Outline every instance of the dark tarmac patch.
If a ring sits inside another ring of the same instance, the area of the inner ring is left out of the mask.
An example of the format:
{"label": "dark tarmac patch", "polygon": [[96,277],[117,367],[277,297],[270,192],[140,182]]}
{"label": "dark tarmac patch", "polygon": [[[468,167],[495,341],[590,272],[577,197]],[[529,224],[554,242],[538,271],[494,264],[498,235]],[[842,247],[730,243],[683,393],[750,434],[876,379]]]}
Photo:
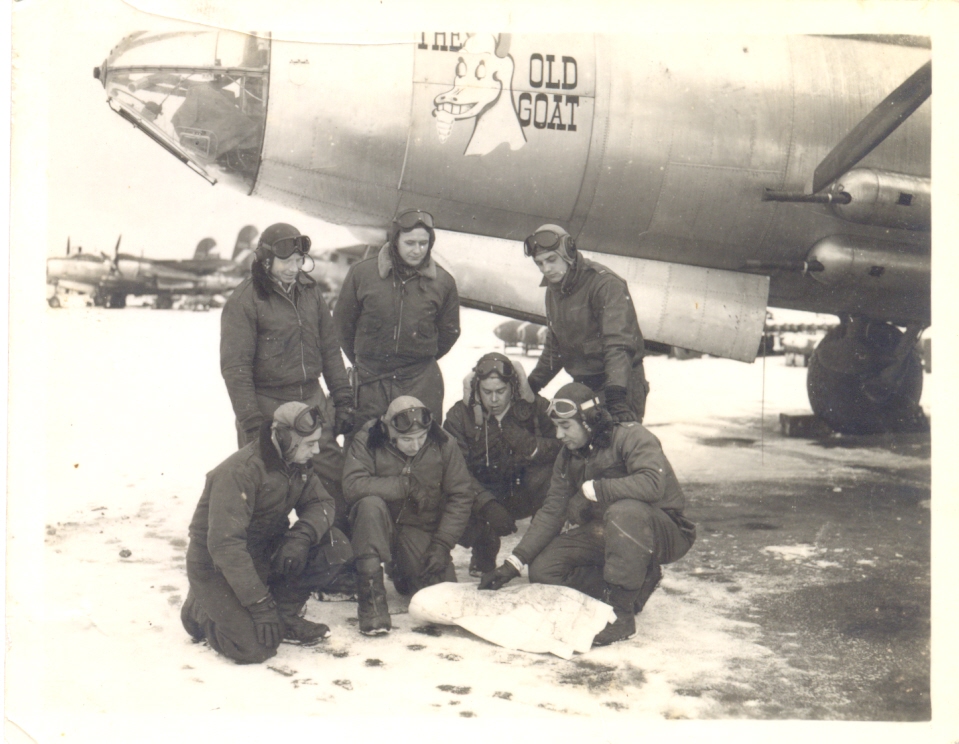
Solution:
{"label": "dark tarmac patch", "polygon": [[606,707],[616,711],[621,711],[628,710],[628,705],[614,701],[608,701],[603,703],[604,707]]}
{"label": "dark tarmac patch", "polygon": [[441,637],[443,634],[441,629],[435,625],[426,625],[424,626],[419,626],[412,628],[412,632],[433,637]]}
{"label": "dark tarmac patch", "polygon": [[456,686],[448,684],[442,684],[437,686],[437,689],[446,692],[458,695],[468,695],[471,691],[471,687],[467,686]]}
{"label": "dark tarmac patch", "polygon": [[368,667],[380,667],[384,666],[384,662],[382,660],[374,658],[370,658],[365,660],[364,664]]}
{"label": "dark tarmac patch", "polygon": [[409,644],[411,645],[407,645],[407,648],[412,651],[417,651],[422,650],[427,647],[421,644]]}
{"label": "dark tarmac patch", "polygon": [[512,700],[512,693],[505,691],[497,691],[493,693],[493,698],[498,698],[509,701]]}
{"label": "dark tarmac patch", "polygon": [[335,658],[346,658],[350,655],[348,650],[344,649],[333,649],[320,645],[313,648],[315,653],[320,653],[331,656]]}
{"label": "dark tarmac patch", "polygon": [[560,677],[560,684],[586,687],[590,691],[601,691],[609,689],[616,676],[617,667],[586,661],[574,661],[575,669],[565,672]]}
{"label": "dark tarmac patch", "polygon": [[[761,615],[764,643],[783,655],[792,667],[809,672],[804,682],[805,692],[815,699],[820,691],[843,689],[847,700],[832,703],[831,717],[845,718],[844,709],[852,710],[857,720],[921,721],[930,719],[930,589],[927,583],[893,578],[868,578],[824,586],[807,587],[757,599],[754,607]],[[828,699],[836,696],[823,694]]]}
{"label": "dark tarmac patch", "polygon": [[477,717],[475,713],[471,711],[462,711],[458,714],[462,717],[466,718],[470,718]]}
{"label": "dark tarmac patch", "polygon": [[291,677],[295,675],[296,671],[291,669],[287,667],[282,667],[268,666],[267,668],[283,676],[287,677]]}
{"label": "dark tarmac patch", "polygon": [[696,441],[705,446],[714,447],[749,447],[756,443],[757,440],[749,438],[731,437],[709,437],[705,438],[700,438]]}
{"label": "dark tarmac patch", "polygon": [[688,574],[690,577],[705,581],[726,584],[732,584],[734,580],[722,572],[708,571],[699,571],[697,572]]}
{"label": "dark tarmac patch", "polygon": [[353,686],[350,680],[346,679],[340,679],[336,680],[333,680],[333,684],[338,686],[346,690],[351,691],[353,690]]}
{"label": "dark tarmac patch", "polygon": [[931,437],[929,433],[906,434],[898,434],[864,435],[851,435],[833,436],[811,441],[814,445],[827,449],[882,449],[891,453],[928,459],[931,457]]}
{"label": "dark tarmac patch", "polygon": [[456,654],[452,653],[447,653],[445,654],[440,654],[439,657],[446,660],[456,662],[461,661],[462,657]]}

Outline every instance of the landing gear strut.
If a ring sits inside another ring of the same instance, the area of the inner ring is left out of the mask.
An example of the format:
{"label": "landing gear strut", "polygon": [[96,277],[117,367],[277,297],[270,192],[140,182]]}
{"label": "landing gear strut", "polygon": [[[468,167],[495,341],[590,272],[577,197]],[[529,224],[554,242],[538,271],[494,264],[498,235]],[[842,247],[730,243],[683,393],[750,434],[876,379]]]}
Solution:
{"label": "landing gear strut", "polygon": [[835,431],[848,434],[867,434],[928,431],[929,425],[919,405],[923,382],[921,359],[915,345],[921,330],[921,326],[909,326],[905,333],[887,323],[860,318],[844,318],[841,325],[829,331],[815,350],[810,361],[807,377],[807,390],[812,410]]}

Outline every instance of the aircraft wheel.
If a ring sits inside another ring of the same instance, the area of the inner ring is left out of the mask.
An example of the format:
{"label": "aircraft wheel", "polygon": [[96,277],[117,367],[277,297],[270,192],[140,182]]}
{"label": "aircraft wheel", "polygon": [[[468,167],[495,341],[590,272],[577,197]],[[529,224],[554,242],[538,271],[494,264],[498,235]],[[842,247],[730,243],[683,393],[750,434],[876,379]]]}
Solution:
{"label": "aircraft wheel", "polygon": [[61,302],[57,296],[52,296],[54,297],[49,298],[48,303],[51,308],[61,308]]}
{"label": "aircraft wheel", "polygon": [[173,305],[173,300],[172,296],[168,295],[157,295],[155,307],[157,309],[172,309]]}
{"label": "aircraft wheel", "polygon": [[827,423],[834,431],[846,434],[872,434],[892,432],[911,432],[928,430],[928,423],[918,404],[922,392],[923,376],[920,356],[916,350],[911,350],[900,371],[896,383],[886,390],[883,396],[870,395],[868,384],[877,381],[881,372],[888,364],[903,332],[889,324],[877,322],[857,324],[844,324],[830,330],[817,346],[809,362],[807,376],[807,392],[813,412]]}
{"label": "aircraft wheel", "polygon": [[109,308],[118,309],[124,308],[126,304],[126,295],[123,293],[113,293],[109,295],[106,306]]}

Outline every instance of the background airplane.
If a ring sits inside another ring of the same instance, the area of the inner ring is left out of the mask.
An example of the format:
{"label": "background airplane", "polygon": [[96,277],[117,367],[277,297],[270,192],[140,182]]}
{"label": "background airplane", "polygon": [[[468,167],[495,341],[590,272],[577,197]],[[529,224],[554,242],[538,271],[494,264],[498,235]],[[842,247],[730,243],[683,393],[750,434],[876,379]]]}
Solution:
{"label": "background airplane", "polygon": [[200,241],[192,259],[178,260],[156,260],[119,252],[122,235],[117,241],[112,258],[102,252],[98,255],[84,252],[80,246],[72,256],[69,237],[65,256],[49,258],[47,262],[47,282],[54,290],[47,302],[53,307],[61,306],[57,291],[61,289],[90,295],[95,305],[116,308],[125,308],[127,296],[156,295],[156,307],[161,310],[173,307],[174,295],[202,295],[209,296],[228,293],[240,283],[249,271],[258,230],[252,226],[246,226],[238,233],[232,259],[221,259],[215,251],[215,242],[210,237]]}
{"label": "background airplane", "polygon": [[840,432],[920,429],[926,425],[918,405],[923,375],[914,343],[930,321],[930,54],[926,38],[521,35],[423,31],[403,43],[334,44],[293,42],[195,27],[184,33],[135,33],[122,40],[95,72],[114,110],[211,183],[221,182],[332,222],[379,232],[400,211],[413,206],[432,211],[441,230],[436,254],[456,277],[463,303],[538,323],[544,321],[539,275],[517,243],[544,221],[567,225],[580,247],[627,279],[644,334],[650,341],[749,362],[756,356],[768,306],[836,314],[842,323],[821,342],[810,363],[807,386],[813,410]]}

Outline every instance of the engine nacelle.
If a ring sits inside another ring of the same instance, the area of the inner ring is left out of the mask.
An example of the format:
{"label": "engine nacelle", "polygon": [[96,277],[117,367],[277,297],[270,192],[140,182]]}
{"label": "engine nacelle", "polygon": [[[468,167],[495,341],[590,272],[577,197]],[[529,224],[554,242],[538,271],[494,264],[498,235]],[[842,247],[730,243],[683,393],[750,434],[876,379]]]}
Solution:
{"label": "engine nacelle", "polygon": [[931,262],[930,255],[905,252],[899,244],[858,236],[834,235],[822,239],[815,244],[807,256],[807,262],[817,261],[824,266],[822,270],[811,274],[817,281],[832,287],[847,287],[866,292],[926,293],[930,292],[930,278]]}
{"label": "engine nacelle", "polygon": [[862,224],[910,230],[929,231],[931,227],[931,179],[871,168],[856,168],[845,173],[830,190],[835,194],[843,192],[850,195],[851,201],[844,203],[837,201],[830,203],[831,208],[836,215],[845,220]]}

